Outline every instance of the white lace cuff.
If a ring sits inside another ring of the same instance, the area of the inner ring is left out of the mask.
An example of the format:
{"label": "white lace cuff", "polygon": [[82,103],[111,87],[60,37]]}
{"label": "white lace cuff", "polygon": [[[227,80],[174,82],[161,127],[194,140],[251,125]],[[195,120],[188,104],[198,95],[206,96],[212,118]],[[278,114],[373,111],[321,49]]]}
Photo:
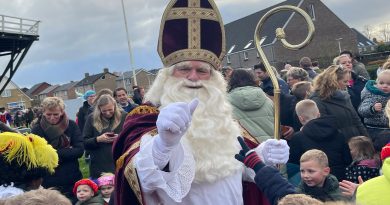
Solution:
{"label": "white lace cuff", "polygon": [[[148,193],[155,191],[161,192],[165,192],[170,198],[176,202],[181,202],[184,197],[188,194],[195,175],[195,161],[191,153],[181,144],[171,151],[169,162],[169,172],[161,171],[154,162],[153,155],[153,142],[156,137],[144,136],[141,140],[140,149],[135,159],[135,165],[143,192]],[[166,156],[162,156],[163,159]]]}

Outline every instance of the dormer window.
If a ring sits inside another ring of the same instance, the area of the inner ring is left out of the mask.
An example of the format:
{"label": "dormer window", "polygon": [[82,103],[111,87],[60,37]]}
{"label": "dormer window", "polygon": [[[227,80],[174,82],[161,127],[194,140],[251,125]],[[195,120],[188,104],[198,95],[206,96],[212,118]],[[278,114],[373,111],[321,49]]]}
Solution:
{"label": "dormer window", "polygon": [[227,53],[229,54],[234,50],[235,46],[234,44],[229,50]]}
{"label": "dormer window", "polygon": [[253,41],[254,40],[250,40],[246,46],[245,45],[244,49],[247,49],[252,45]]}
{"label": "dormer window", "polygon": [[265,36],[261,38],[260,41],[260,45],[262,45],[265,40],[266,40],[267,36]]}

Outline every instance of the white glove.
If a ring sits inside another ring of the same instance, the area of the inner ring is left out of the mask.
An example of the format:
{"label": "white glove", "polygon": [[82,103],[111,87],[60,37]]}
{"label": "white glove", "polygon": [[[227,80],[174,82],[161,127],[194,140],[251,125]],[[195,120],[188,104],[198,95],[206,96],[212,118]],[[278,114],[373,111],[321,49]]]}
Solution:
{"label": "white glove", "polygon": [[273,139],[269,139],[259,145],[255,150],[260,157],[263,162],[267,165],[275,166],[277,164],[286,164],[289,158],[289,149],[290,149],[286,141],[282,139],[280,140]]}
{"label": "white glove", "polygon": [[171,104],[161,110],[156,123],[158,132],[159,134],[156,138],[154,143],[161,153],[166,153],[173,149],[179,143],[181,138],[185,133],[189,127],[191,122],[191,117],[199,102],[199,99],[194,99],[189,103],[179,102]]}

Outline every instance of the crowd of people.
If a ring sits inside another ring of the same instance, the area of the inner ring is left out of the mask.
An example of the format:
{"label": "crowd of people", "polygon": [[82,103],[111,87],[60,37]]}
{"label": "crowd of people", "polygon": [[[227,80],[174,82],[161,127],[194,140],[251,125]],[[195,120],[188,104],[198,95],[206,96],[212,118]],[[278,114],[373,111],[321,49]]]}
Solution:
{"label": "crowd of people", "polygon": [[[329,204],[387,204],[390,199],[390,137],[389,133],[390,99],[390,71],[386,62],[378,72],[377,79],[370,80],[364,65],[355,60],[351,52],[341,52],[328,67],[323,68],[308,57],[302,57],[298,65],[286,65],[269,73],[262,62],[250,68],[222,68],[221,63],[225,55],[223,24],[215,3],[211,0],[199,2],[198,8],[213,10],[213,17],[204,18],[200,15],[176,17],[178,9],[185,9],[181,14],[195,12],[187,3],[170,3],[163,16],[158,47],[158,51],[164,66],[147,92],[141,87],[135,88],[133,98],[129,97],[124,88],[85,91],[83,104],[79,109],[76,122],[68,118],[63,100],[57,97],[47,97],[42,101],[40,112],[35,120],[27,122],[24,113],[17,112],[13,119],[17,126],[31,126],[31,134],[24,134],[7,131],[7,116],[1,117],[6,120],[0,134],[0,204],[22,204],[26,201],[32,201],[36,204],[116,205],[139,204],[207,204],[244,205]],[[274,106],[280,106],[281,139],[277,140],[274,135]],[[269,77],[275,75],[280,88],[280,105],[274,105],[274,85]],[[83,155],[88,159],[89,175],[83,178],[78,161]],[[183,25],[182,18],[190,18],[192,23]],[[206,31],[196,32],[200,25]]]}

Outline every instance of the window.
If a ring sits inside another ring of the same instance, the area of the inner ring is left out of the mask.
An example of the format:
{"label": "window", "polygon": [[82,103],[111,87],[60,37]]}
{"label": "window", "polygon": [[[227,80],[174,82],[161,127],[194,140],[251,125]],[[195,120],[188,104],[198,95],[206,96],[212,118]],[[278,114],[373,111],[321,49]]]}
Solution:
{"label": "window", "polygon": [[245,61],[248,60],[248,54],[245,50],[243,53],[244,55],[244,59]]}
{"label": "window", "polygon": [[234,44],[229,50],[227,53],[229,54],[234,50],[235,46]]}
{"label": "window", "polygon": [[366,46],[362,43],[360,41],[358,45],[362,47]]}
{"label": "window", "polygon": [[231,64],[230,55],[225,56],[227,57],[227,64]]}
{"label": "window", "polygon": [[373,46],[373,45],[370,41],[366,41],[367,44],[371,46]]}
{"label": "window", "polygon": [[1,95],[1,97],[11,97],[11,90],[9,89],[5,89]]}
{"label": "window", "polygon": [[252,45],[253,41],[254,40],[250,40],[246,46],[245,45],[244,49],[247,49]]}
{"label": "window", "polygon": [[314,6],[314,4],[310,4],[309,7],[309,14],[311,17],[314,22],[316,19],[315,11]]}
{"label": "window", "polygon": [[369,47],[371,48],[371,51],[375,51],[375,47],[373,46]]}

